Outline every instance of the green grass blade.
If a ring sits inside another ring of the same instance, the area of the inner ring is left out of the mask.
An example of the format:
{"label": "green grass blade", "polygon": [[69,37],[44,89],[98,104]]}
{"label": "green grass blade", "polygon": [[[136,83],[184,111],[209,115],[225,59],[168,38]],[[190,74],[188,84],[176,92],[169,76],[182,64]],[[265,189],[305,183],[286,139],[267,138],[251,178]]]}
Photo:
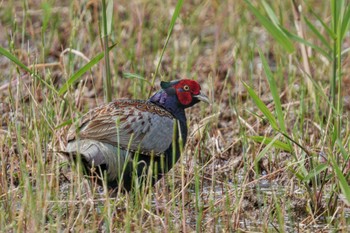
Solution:
{"label": "green grass blade", "polygon": [[259,53],[263,66],[265,72],[270,88],[271,93],[275,104],[275,109],[277,116],[277,117],[279,124],[279,128],[283,131],[281,132],[287,133],[285,124],[284,119],[284,117],[281,104],[280,99],[278,92],[276,83],[274,78],[267,61],[260,49],[259,48]]}
{"label": "green grass blade", "polygon": [[326,101],[327,105],[331,107],[333,111],[337,111],[336,110],[330,101],[326,91],[324,89],[315,79],[309,76],[307,76],[311,82],[312,82],[314,87],[315,87],[316,91],[320,97],[322,97],[324,101]]}
{"label": "green grass blade", "polygon": [[276,120],[273,115],[269,110],[265,104],[263,102],[258,96],[252,88],[247,85],[243,80],[242,82],[243,84],[247,90],[249,94],[255,103],[256,105],[265,116],[268,120],[273,128],[278,131],[278,125]]}
{"label": "green grass blade", "polygon": [[124,78],[131,79],[138,79],[143,81],[149,84],[151,84],[149,81],[142,76],[138,74],[125,72],[124,71],[123,76]]}
{"label": "green grass blade", "polygon": [[281,199],[277,197],[278,196],[274,194],[273,196],[274,210],[274,214],[272,215],[276,216],[273,218],[277,218],[278,226],[278,232],[286,232],[285,227],[286,229],[285,218],[285,213],[280,203],[281,201]]}
{"label": "green grass blade", "polygon": [[89,62],[81,68],[69,78],[65,84],[65,85],[62,86],[58,93],[60,94],[58,95],[63,95],[67,91],[69,87],[75,83],[81,76],[91,69],[91,67],[98,63],[104,56],[104,52],[101,52],[96,56]]}
{"label": "green grass blade", "polygon": [[278,19],[276,15],[270,6],[270,5],[267,4],[266,1],[263,0],[262,3],[263,7],[264,5],[265,11],[266,11],[268,16],[272,22],[276,27],[279,27],[280,24]]}
{"label": "green grass blade", "polygon": [[348,5],[344,15],[341,27],[341,39],[343,39],[348,31],[349,30],[350,20],[350,5]]}
{"label": "green grass blade", "polygon": [[326,164],[320,164],[316,167],[304,177],[302,181],[307,182],[311,180],[309,179],[312,179],[323,171],[327,169],[328,167],[328,165]]}
{"label": "green grass blade", "polygon": [[248,0],[245,0],[245,1],[249,8],[251,10],[258,20],[267,30],[284,49],[289,53],[293,53],[295,50],[294,46],[290,39],[285,35],[283,31],[280,27],[276,25],[267,18],[260,13],[258,9],[253,6]]}
{"label": "green grass blade", "polygon": [[56,94],[58,94],[58,93],[54,87],[48,83],[38,75],[21,62],[18,58],[2,47],[0,45],[0,54],[6,57],[13,62],[18,66],[38,79],[43,83],[51,90]]}
{"label": "green grass blade", "polygon": [[[104,65],[105,71],[104,84],[104,88],[105,98],[108,103],[112,100],[112,95],[111,76],[110,67],[109,54],[108,37],[109,33],[108,33],[111,28],[110,26],[108,29],[108,24],[112,25],[112,15],[113,15],[111,11],[113,8],[113,6],[109,6],[110,8],[107,14],[106,1],[107,0],[102,0],[102,29],[103,27],[101,38],[103,38],[103,44],[104,54],[107,56],[104,56],[105,62],[105,67]],[[110,5],[113,5],[113,1],[109,1]]]}
{"label": "green grass blade", "polygon": [[333,32],[337,32],[338,26],[339,26],[341,22],[340,23],[342,16],[342,10],[344,6],[344,1],[342,0],[331,0],[330,5],[331,5],[332,19]]}
{"label": "green grass blade", "polygon": [[317,37],[322,43],[325,47],[326,46],[329,51],[332,49],[330,45],[329,46],[329,41],[327,41],[325,37],[320,33],[320,30],[315,27],[307,18],[308,17],[304,17],[304,19],[306,24],[309,28]]}
{"label": "green grass blade", "polygon": [[73,123],[72,119],[70,119],[62,123],[55,127],[56,130],[68,125],[71,125]]}
{"label": "green grass blade", "polygon": [[174,27],[176,20],[178,17],[183,4],[183,0],[178,0],[177,4],[176,4],[174,12],[170,23],[166,40],[164,45],[158,62],[157,65],[155,72],[152,79],[152,86],[154,85],[155,79],[158,73],[162,59],[163,56],[168,43]]}
{"label": "green grass blade", "polygon": [[51,4],[50,4],[46,2],[42,3],[41,6],[43,11],[42,16],[42,30],[44,33],[47,29],[52,16],[52,8]]}
{"label": "green grass blade", "polygon": [[18,66],[25,70],[27,72],[31,74],[33,74],[33,72],[25,65],[16,57],[8,51],[2,47],[0,47],[0,54],[6,57],[16,64]]}
{"label": "green grass blade", "polygon": [[333,39],[337,38],[336,37],[336,36],[332,29],[329,27],[328,26],[324,21],[325,20],[321,20],[323,19],[321,18],[314,12],[312,8],[314,7],[310,6],[309,8],[310,12],[314,15],[313,16],[317,18],[318,22],[320,22],[323,27],[329,36]]}
{"label": "green grass blade", "polygon": [[266,145],[266,146],[256,157],[254,161],[254,163],[256,163],[269,151],[272,146],[274,146],[275,142],[277,141],[278,135],[276,135],[273,139],[269,138],[269,140],[265,140],[268,138],[266,137],[261,137],[263,138],[261,142],[262,143]]}
{"label": "green grass blade", "polygon": [[106,10],[106,16],[107,30],[107,34],[105,31],[105,35],[110,35],[112,30],[113,16],[114,12],[113,11],[113,7],[114,1],[112,0],[108,0]]}
{"label": "green grass blade", "polygon": [[[88,71],[104,57],[104,52],[102,52],[97,55],[89,62],[81,68],[68,79],[66,83],[62,86],[58,93],[59,95],[63,95],[68,89],[71,86],[84,74]],[[110,46],[109,51],[116,45],[115,43],[114,45]]]}
{"label": "green grass blade", "polygon": [[340,139],[337,139],[336,141],[336,145],[337,144],[342,155],[345,162],[346,163],[347,163],[349,159],[349,155],[350,155],[346,150],[343,145]]}
{"label": "green grass blade", "polygon": [[266,145],[272,143],[272,146],[278,149],[279,149],[283,150],[287,152],[291,152],[291,147],[287,144],[281,141],[274,138],[267,137],[263,136],[250,136],[249,138],[256,142],[265,144]]}
{"label": "green grass blade", "polygon": [[296,176],[298,180],[302,181],[305,177],[302,173],[297,171],[291,167],[290,166],[288,170],[294,174]]}
{"label": "green grass blade", "polygon": [[338,178],[339,184],[340,187],[342,192],[345,197],[346,204],[349,205],[350,203],[350,189],[349,185],[346,180],[341,170],[337,164],[335,160],[331,155],[330,158],[330,159],[335,173],[337,178]]}
{"label": "green grass blade", "polygon": [[328,52],[323,49],[320,47],[314,44],[309,42],[302,38],[284,29],[283,29],[286,35],[288,35],[288,37],[295,41],[306,45],[314,49],[318,52],[319,52],[330,61],[332,60],[332,56],[329,54],[332,52]]}

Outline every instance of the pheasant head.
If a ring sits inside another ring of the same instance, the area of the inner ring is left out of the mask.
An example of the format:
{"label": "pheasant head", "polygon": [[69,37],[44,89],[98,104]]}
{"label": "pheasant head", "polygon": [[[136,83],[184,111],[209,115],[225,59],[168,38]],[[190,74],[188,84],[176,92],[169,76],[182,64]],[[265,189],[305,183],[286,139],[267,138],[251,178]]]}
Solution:
{"label": "pheasant head", "polygon": [[163,107],[176,116],[180,118],[184,114],[184,109],[192,106],[201,101],[208,103],[210,102],[207,96],[201,93],[201,88],[197,81],[186,79],[176,80],[176,81],[167,82],[161,81],[161,87],[162,89],[153,95],[150,99],[150,101],[159,105]]}

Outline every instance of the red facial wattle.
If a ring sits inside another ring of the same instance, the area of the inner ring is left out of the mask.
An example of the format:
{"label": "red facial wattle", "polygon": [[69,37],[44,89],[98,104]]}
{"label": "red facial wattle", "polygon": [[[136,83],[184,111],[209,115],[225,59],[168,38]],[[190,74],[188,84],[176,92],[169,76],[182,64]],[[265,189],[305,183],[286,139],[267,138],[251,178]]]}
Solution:
{"label": "red facial wattle", "polygon": [[192,96],[194,95],[198,95],[200,92],[200,87],[198,83],[192,80],[181,80],[180,82],[175,85],[174,86],[179,102],[183,105],[189,105],[192,101],[193,100]]}
{"label": "red facial wattle", "polygon": [[190,92],[183,91],[178,89],[176,89],[177,96],[179,101],[182,105],[189,105],[192,101],[192,96]]}

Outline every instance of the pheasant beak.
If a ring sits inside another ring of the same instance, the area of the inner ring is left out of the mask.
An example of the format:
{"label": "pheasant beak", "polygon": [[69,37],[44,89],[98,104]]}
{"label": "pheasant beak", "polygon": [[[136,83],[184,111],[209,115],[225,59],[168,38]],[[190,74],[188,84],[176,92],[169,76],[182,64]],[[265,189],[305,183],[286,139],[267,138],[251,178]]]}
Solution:
{"label": "pheasant beak", "polygon": [[196,98],[199,100],[207,103],[210,104],[209,98],[201,92],[197,95],[192,96]]}

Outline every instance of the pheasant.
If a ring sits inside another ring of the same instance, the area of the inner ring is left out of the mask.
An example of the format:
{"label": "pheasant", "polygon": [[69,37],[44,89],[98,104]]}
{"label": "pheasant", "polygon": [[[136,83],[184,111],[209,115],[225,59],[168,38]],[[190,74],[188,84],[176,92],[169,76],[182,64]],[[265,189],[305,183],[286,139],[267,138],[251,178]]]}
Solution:
{"label": "pheasant", "polygon": [[[75,160],[80,157],[86,172],[90,175],[97,175],[104,178],[109,188],[115,190],[121,185],[127,192],[132,189],[135,176],[141,181],[148,174],[148,169],[152,169],[152,185],[172,168],[179,158],[181,149],[185,144],[187,139],[187,127],[185,109],[190,107],[201,101],[209,103],[208,97],[202,94],[200,85],[196,81],[187,79],[168,82],[161,82],[161,89],[148,100],[132,100],[122,99],[103,105],[91,110],[82,117],[78,123],[72,125],[68,132],[67,139],[66,153]],[[97,179],[98,183],[102,183],[101,179]]]}

